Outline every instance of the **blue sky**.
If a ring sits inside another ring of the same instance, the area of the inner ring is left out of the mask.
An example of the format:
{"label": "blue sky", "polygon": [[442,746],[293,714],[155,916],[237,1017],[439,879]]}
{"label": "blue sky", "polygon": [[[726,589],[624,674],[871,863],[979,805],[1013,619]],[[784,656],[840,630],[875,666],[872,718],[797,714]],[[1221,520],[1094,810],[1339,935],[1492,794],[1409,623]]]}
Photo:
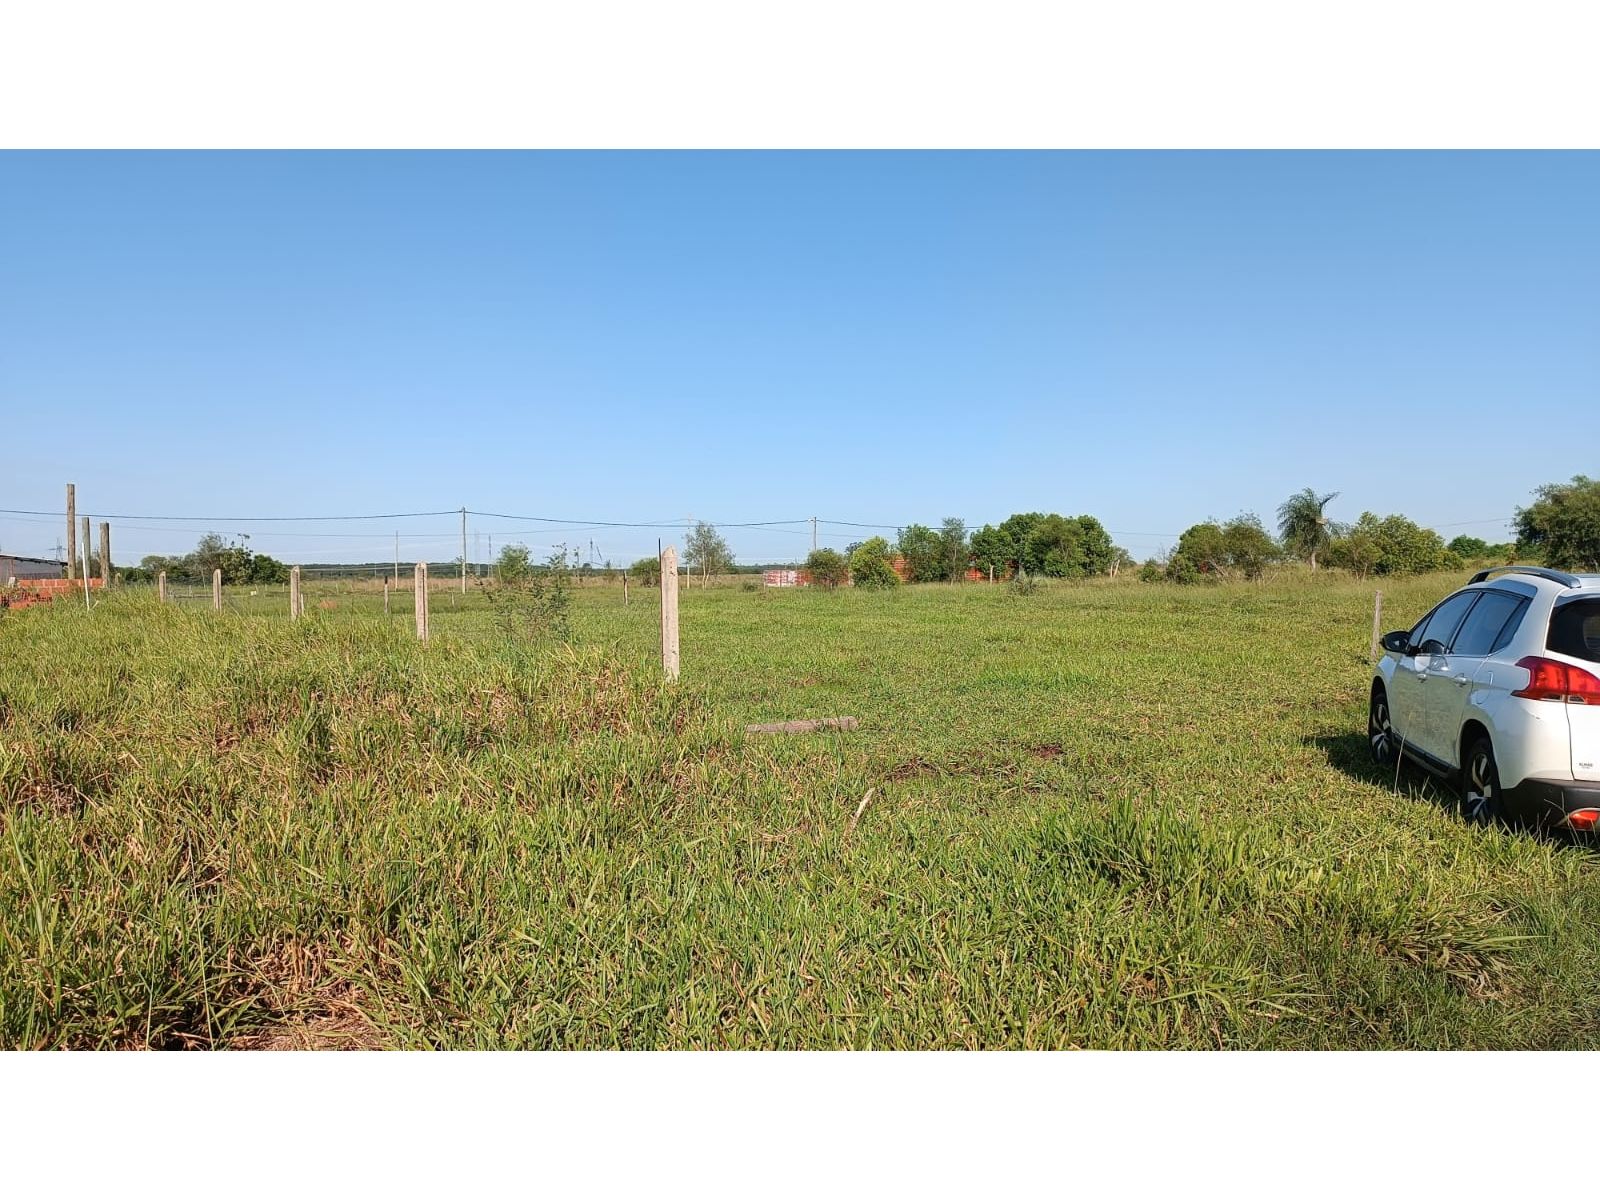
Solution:
{"label": "blue sky", "polygon": [[[632,560],[675,531],[585,526],[593,522],[834,520],[893,525],[959,515],[975,526],[1023,509],[1095,514],[1140,558],[1170,544],[1189,523],[1252,509],[1264,518],[1300,486],[1342,492],[1329,511],[1344,520],[1368,508],[1494,539],[1537,484],[1599,469],[1591,427],[1600,393],[1600,162],[1595,154],[472,154],[0,155],[0,508],[59,511],[65,482],[77,482],[80,513],[204,517],[334,515],[470,508],[519,518],[471,517],[473,558],[504,541],[594,543],[601,558]],[[186,549],[208,527],[290,561],[384,558],[401,528],[404,559],[457,554],[458,517],[297,523],[115,521],[117,560]],[[792,559],[810,548],[806,525],[725,531],[742,561]],[[0,550],[51,552],[61,521],[0,515]],[[838,547],[874,531],[824,524],[821,541]]]}

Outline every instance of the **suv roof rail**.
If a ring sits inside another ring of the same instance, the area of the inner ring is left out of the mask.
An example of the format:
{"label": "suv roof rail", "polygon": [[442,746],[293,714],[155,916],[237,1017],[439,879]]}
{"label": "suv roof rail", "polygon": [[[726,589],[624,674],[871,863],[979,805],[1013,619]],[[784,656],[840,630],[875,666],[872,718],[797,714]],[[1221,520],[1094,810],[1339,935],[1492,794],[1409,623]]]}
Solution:
{"label": "suv roof rail", "polygon": [[1492,575],[1500,573],[1514,573],[1531,575],[1549,580],[1570,588],[1580,588],[1584,586],[1584,580],[1578,576],[1566,572],[1538,566],[1522,565],[1509,565],[1484,569],[1474,574],[1469,581],[1469,585],[1482,582]]}

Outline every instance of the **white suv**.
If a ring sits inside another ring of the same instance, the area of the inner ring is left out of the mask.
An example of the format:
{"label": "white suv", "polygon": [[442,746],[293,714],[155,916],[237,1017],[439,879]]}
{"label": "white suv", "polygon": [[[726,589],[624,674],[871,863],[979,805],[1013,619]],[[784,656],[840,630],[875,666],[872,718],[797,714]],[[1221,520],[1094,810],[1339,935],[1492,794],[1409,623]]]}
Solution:
{"label": "white suv", "polygon": [[1467,586],[1439,603],[1411,630],[1387,633],[1371,687],[1369,741],[1376,762],[1393,765],[1398,753],[1459,784],[1465,812],[1470,818],[1558,825],[1585,833],[1600,830],[1600,575],[1574,575],[1539,567],[1509,566],[1476,573]]}

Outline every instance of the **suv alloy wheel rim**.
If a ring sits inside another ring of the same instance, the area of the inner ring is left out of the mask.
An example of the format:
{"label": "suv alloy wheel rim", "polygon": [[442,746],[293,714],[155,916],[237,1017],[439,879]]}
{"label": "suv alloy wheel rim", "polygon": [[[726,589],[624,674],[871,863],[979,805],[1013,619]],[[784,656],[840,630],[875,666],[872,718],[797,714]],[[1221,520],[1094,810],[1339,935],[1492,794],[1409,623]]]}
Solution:
{"label": "suv alloy wheel rim", "polygon": [[1493,764],[1487,751],[1480,749],[1473,753],[1469,762],[1465,789],[1464,808],[1467,819],[1476,821],[1484,818],[1494,797],[1495,782],[1493,776]]}
{"label": "suv alloy wheel rim", "polygon": [[1372,754],[1376,762],[1385,764],[1391,761],[1393,751],[1392,730],[1386,696],[1381,693],[1373,697],[1369,721],[1369,740]]}

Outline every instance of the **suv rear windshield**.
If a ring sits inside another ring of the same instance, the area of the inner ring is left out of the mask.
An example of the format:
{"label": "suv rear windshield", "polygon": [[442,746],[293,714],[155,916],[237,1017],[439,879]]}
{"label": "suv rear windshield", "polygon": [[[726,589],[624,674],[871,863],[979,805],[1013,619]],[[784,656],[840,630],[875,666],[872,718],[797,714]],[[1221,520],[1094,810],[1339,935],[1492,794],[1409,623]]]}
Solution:
{"label": "suv rear windshield", "polygon": [[1560,604],[1552,614],[1546,645],[1550,651],[1595,662],[1600,662],[1600,598],[1592,599],[1585,598]]}

